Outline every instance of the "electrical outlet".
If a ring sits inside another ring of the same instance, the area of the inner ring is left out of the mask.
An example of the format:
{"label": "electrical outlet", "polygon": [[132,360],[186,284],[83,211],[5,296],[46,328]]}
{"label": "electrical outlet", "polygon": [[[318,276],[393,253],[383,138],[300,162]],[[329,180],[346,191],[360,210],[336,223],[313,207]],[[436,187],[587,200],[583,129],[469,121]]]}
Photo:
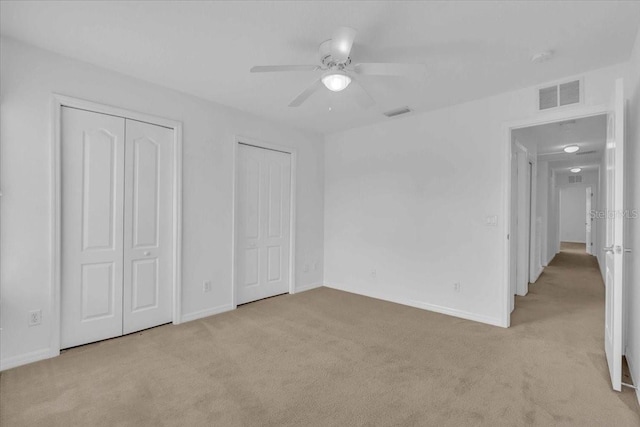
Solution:
{"label": "electrical outlet", "polygon": [[460,292],[461,290],[461,284],[459,282],[455,282],[457,283],[454,283],[453,288],[455,292]]}
{"label": "electrical outlet", "polygon": [[203,292],[207,293],[212,291],[212,282],[210,281],[204,281],[203,284]]}
{"label": "electrical outlet", "polygon": [[376,279],[377,277],[377,272],[375,269],[371,271],[371,277],[372,279]]}
{"label": "electrical outlet", "polygon": [[309,271],[309,265],[307,262],[305,265],[304,263],[303,271],[306,273],[310,272]]}
{"label": "electrical outlet", "polygon": [[29,312],[28,322],[28,326],[33,326],[40,325],[42,320],[42,314],[41,310],[34,310]]}
{"label": "electrical outlet", "polygon": [[318,263],[317,261],[313,263],[313,271],[317,271],[318,267]]}

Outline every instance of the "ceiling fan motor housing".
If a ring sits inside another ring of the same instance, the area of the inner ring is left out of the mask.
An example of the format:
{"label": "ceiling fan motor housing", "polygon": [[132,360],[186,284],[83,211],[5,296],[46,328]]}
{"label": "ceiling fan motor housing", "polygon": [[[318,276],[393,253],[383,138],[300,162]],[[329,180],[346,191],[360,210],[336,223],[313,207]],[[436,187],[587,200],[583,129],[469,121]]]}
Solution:
{"label": "ceiling fan motor housing", "polygon": [[333,59],[331,52],[332,39],[329,39],[320,44],[319,50],[320,60],[323,65],[328,68],[333,68],[335,67],[341,70],[352,62],[350,57],[344,62],[340,63]]}

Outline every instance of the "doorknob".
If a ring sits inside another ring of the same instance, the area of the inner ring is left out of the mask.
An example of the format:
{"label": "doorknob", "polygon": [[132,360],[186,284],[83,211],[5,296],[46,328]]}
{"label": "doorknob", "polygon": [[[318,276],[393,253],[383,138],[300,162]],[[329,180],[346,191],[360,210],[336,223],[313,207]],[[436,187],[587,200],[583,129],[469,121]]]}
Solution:
{"label": "doorknob", "polygon": [[147,256],[151,255],[151,252],[150,251],[146,251],[143,253],[146,257]]}
{"label": "doorknob", "polygon": [[603,250],[605,253],[613,253],[614,251],[614,250],[613,246],[608,246],[610,247],[604,247]]}

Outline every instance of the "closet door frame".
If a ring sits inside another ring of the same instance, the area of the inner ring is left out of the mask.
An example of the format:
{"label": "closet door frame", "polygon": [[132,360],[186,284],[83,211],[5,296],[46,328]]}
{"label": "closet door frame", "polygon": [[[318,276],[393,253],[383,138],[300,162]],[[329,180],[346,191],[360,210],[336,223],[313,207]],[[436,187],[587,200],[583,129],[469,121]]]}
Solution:
{"label": "closet door frame", "polygon": [[248,145],[260,148],[278,151],[290,154],[291,165],[290,172],[290,204],[289,257],[289,293],[294,294],[296,289],[295,284],[295,267],[296,215],[296,162],[297,153],[296,149],[291,147],[262,141],[247,137],[236,135],[233,142],[233,181],[232,244],[232,309],[237,309],[236,263],[237,232],[238,196],[238,180],[237,176],[239,165],[239,157],[238,152],[240,144]]}
{"label": "closet door frame", "polygon": [[49,358],[60,355],[61,311],[62,228],[61,230],[62,214],[61,196],[62,192],[61,167],[61,127],[62,107],[68,107],[135,120],[165,127],[173,130],[172,170],[172,230],[173,246],[172,250],[173,272],[172,284],[173,288],[173,324],[181,324],[181,290],[182,286],[181,275],[182,229],[182,122],[150,115],[129,110],[54,93],[51,97],[51,173],[50,200],[51,218],[50,253],[51,279],[50,292],[52,296],[51,300],[52,326]]}

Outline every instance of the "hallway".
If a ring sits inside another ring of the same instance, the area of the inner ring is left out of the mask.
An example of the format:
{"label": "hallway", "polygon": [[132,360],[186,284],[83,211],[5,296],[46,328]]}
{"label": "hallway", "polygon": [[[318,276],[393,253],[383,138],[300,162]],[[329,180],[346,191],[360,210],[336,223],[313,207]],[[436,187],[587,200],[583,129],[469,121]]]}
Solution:
{"label": "hallway", "polygon": [[[561,250],[544,270],[536,283],[529,285],[529,292],[526,297],[516,296],[516,306],[511,318],[511,328],[531,338],[555,342],[565,348],[567,358],[575,360],[576,367],[586,368],[597,373],[600,378],[593,377],[590,381],[601,379],[610,385],[609,374],[604,352],[604,307],[605,289],[596,257],[586,254],[585,244],[561,242]],[[622,393],[614,394],[626,405],[638,413],[639,409],[635,394],[631,389],[624,387]],[[623,382],[632,383],[626,363],[623,363]],[[602,389],[602,385],[598,385],[599,392],[610,394],[608,390]],[[570,381],[571,373],[567,371],[567,381]]]}

